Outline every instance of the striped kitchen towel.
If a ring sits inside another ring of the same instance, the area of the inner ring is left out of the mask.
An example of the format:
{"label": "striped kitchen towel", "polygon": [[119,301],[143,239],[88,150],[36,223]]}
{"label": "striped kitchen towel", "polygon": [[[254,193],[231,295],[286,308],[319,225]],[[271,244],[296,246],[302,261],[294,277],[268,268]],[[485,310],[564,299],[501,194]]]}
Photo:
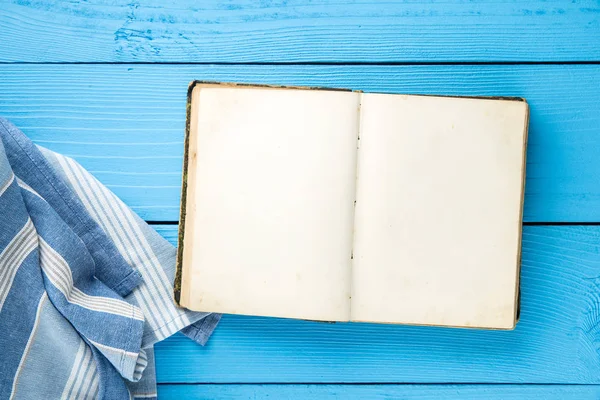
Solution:
{"label": "striped kitchen towel", "polygon": [[74,160],[36,146],[20,131],[6,120],[0,119],[0,399],[123,399],[136,398],[151,399],[156,397],[153,345],[180,330],[203,345],[220,319],[220,315],[192,312],[177,307],[172,300],[176,250]]}

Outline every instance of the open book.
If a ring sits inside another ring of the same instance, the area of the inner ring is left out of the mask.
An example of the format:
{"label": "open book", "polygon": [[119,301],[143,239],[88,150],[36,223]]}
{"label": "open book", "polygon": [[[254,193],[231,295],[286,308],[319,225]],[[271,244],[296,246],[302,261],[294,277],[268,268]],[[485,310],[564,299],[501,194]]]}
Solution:
{"label": "open book", "polygon": [[175,300],[191,310],[329,321],[356,321],[508,329],[514,328],[517,320],[521,233],[528,112],[527,102],[514,98],[470,98],[380,94],[335,90],[272,87],[194,82],[190,87],[177,273]]}

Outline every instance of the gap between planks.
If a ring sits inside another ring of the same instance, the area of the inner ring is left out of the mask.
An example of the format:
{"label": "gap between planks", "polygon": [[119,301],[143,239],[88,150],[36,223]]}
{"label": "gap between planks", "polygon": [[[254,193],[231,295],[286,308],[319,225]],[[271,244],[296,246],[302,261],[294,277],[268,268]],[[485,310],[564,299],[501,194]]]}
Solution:
{"label": "gap between planks", "polygon": [[218,66],[477,66],[532,65],[600,65],[600,60],[588,60],[580,61],[572,60],[550,61],[438,61],[440,62],[432,61],[399,61],[391,62],[380,60],[382,61],[331,61],[327,62],[311,61],[300,62],[296,61],[286,62],[221,62],[217,61],[195,62],[105,62],[100,61],[94,62],[69,62],[61,61],[53,62],[5,61],[0,61],[0,65],[144,65],[207,66],[213,65]]}

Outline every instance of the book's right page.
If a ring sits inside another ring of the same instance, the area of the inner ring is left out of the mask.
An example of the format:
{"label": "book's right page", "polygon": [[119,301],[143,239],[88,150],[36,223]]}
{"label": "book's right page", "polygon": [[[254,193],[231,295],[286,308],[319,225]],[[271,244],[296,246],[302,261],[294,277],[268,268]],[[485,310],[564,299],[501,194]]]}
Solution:
{"label": "book's right page", "polygon": [[352,320],[357,321],[506,329],[512,329],[516,322],[525,159],[528,113],[526,101],[511,100],[370,94],[362,95],[357,177],[357,190],[352,275]]}

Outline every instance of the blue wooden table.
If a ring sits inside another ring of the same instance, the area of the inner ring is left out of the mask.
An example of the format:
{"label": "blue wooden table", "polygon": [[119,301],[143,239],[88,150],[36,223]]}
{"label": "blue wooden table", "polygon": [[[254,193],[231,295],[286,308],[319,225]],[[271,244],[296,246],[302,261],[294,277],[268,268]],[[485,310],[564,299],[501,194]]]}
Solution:
{"label": "blue wooden table", "polygon": [[521,320],[513,332],[359,324],[331,324],[226,315],[206,348],[177,335],[156,346],[160,398],[386,399],[395,398],[442,399],[600,399],[600,3],[596,1],[519,1],[473,2],[461,0],[364,1],[231,1],[1,0],[0,5],[0,114],[10,119],[36,142],[77,159],[174,244],[177,227],[187,83],[194,79],[351,88],[379,92],[518,96],[527,98],[531,112],[524,219]]}

